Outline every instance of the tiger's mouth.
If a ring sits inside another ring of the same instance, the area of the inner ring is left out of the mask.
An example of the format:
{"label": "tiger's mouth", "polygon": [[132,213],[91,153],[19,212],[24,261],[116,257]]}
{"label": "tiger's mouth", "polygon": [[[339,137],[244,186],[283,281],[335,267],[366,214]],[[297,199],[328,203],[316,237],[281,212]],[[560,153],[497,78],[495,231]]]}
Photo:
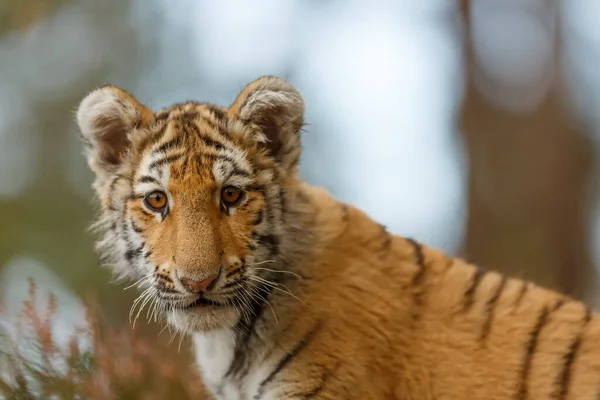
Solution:
{"label": "tiger's mouth", "polygon": [[222,304],[218,302],[207,299],[203,297],[199,297],[199,298],[190,304],[182,308],[186,310],[197,308],[201,308],[209,306],[222,307],[226,306],[226,304]]}

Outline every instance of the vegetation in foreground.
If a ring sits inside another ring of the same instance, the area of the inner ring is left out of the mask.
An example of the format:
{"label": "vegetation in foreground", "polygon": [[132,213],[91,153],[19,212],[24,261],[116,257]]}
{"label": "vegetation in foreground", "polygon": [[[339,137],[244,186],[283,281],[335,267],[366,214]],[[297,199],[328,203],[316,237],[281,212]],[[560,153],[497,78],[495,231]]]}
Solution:
{"label": "vegetation in foreground", "polygon": [[[168,343],[155,335],[145,335],[127,326],[120,329],[108,328],[101,323],[100,310],[89,302],[87,308],[87,327],[79,329],[66,346],[59,344],[53,335],[52,320],[56,313],[56,302],[50,297],[45,312],[35,312],[36,287],[30,282],[29,295],[18,315],[18,321],[11,334],[6,326],[0,325],[0,398],[14,399],[206,399],[200,377],[189,355],[177,341]],[[89,346],[80,345],[83,337]]]}

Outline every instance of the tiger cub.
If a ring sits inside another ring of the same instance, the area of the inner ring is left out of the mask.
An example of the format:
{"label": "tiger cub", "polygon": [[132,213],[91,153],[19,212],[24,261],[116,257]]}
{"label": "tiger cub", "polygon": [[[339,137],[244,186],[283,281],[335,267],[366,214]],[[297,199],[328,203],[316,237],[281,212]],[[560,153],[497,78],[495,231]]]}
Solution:
{"label": "tiger cub", "polygon": [[97,249],[101,258],[121,278],[138,281],[149,304],[175,328],[192,336],[197,362],[207,387],[216,399],[586,399],[600,399],[600,319],[582,303],[524,281],[481,269],[412,240],[392,235],[358,209],[334,200],[325,192],[300,181],[297,170],[304,110],[303,98],[288,82],[275,77],[262,77],[247,85],[228,108],[188,101],[153,113],[124,90],[107,85],[93,90],[79,103],[77,118],[101,207],[95,226],[98,232]]}

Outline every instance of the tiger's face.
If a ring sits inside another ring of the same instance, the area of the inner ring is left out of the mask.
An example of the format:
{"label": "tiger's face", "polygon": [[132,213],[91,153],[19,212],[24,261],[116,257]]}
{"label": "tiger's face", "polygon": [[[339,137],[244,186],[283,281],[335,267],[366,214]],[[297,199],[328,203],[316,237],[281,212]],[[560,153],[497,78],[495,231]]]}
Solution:
{"label": "tiger's face", "polygon": [[184,331],[202,331],[232,325],[252,311],[252,303],[264,296],[269,284],[265,276],[270,263],[276,264],[280,250],[286,190],[293,184],[300,150],[298,133],[302,125],[304,107],[302,99],[295,89],[283,80],[264,76],[248,85],[228,109],[209,104],[185,103],[154,113],[124,91],[112,86],[99,87],[85,97],[78,108],[77,119],[87,150],[88,163],[96,175],[94,188],[100,200],[101,210],[96,226],[100,236],[97,247],[103,262],[111,265],[118,276],[134,280],[144,290],[131,310],[136,313],[149,303],[153,312],[166,314],[170,323]]}

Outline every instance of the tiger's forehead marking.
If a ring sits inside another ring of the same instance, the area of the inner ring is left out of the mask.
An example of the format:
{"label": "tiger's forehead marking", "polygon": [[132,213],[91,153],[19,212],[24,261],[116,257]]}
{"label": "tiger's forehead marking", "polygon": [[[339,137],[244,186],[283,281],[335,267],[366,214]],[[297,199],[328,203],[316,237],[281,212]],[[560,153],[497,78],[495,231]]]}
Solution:
{"label": "tiger's forehead marking", "polygon": [[238,128],[222,121],[226,117],[223,111],[215,112],[216,108],[202,104],[190,103],[157,113],[157,117],[163,120],[162,134],[152,143],[147,146],[138,164],[134,179],[136,192],[144,192],[159,187],[166,190],[171,180],[178,181],[194,181],[198,184],[235,185],[239,186],[250,185],[253,181],[254,169],[247,156],[247,152],[232,140],[231,135],[237,132],[227,132],[227,127]]}

